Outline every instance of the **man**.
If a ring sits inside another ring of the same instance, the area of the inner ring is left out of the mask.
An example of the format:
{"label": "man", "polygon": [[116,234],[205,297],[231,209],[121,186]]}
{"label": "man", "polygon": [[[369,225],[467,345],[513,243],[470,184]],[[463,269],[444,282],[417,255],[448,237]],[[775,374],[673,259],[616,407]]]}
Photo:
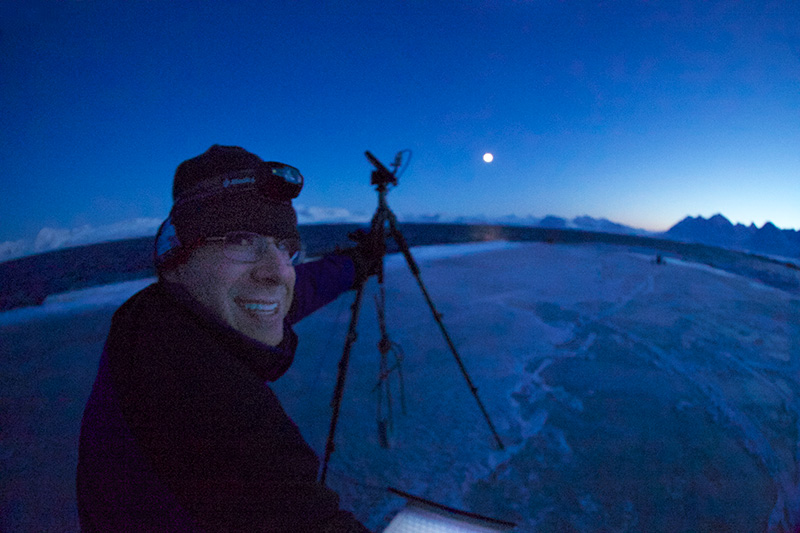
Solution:
{"label": "man", "polygon": [[291,365],[298,340],[290,325],[333,300],[375,269],[376,258],[363,243],[348,252],[293,266],[300,248],[296,214],[291,202],[302,186],[302,177],[295,167],[265,161],[241,148],[215,145],[203,154],[180,164],[173,180],[173,208],[155,240],[159,281],[133,296],[116,311],[82,423],[77,481],[78,508],[83,531],[310,531],[364,532],[368,529],[338,507],[338,495],[316,481],[319,461],[266,383],[278,379]]}

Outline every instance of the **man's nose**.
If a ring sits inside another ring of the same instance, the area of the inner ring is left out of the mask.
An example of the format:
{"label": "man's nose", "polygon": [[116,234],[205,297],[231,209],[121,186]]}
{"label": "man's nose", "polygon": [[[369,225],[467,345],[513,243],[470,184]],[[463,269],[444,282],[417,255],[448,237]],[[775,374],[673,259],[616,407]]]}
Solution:
{"label": "man's nose", "polygon": [[255,262],[251,271],[252,277],[258,281],[267,281],[280,282],[290,275],[290,271],[293,267],[285,258],[284,253],[280,251],[274,243],[269,243],[263,251],[257,262]]}

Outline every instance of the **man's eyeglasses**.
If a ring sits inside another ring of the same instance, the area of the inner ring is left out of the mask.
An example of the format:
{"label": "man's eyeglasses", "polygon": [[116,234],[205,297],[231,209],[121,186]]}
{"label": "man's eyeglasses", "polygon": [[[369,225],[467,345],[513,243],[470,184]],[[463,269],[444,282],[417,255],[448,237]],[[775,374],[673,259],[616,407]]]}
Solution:
{"label": "man's eyeglasses", "polygon": [[299,239],[277,239],[250,232],[230,232],[221,237],[215,237],[205,238],[204,241],[221,241],[223,245],[223,253],[229,260],[245,263],[253,263],[262,259],[271,245],[275,246],[279,258],[286,264],[296,265],[299,261],[301,248]]}

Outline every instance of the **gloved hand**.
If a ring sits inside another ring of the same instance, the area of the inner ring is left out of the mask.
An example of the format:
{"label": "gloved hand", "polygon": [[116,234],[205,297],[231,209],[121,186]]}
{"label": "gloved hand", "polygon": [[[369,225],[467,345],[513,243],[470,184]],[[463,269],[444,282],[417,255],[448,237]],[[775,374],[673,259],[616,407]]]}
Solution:
{"label": "gloved hand", "polygon": [[386,250],[385,239],[386,235],[381,232],[366,231],[362,229],[358,229],[348,235],[348,238],[356,243],[356,246],[338,250],[337,253],[348,256],[354,261],[356,272],[354,286],[366,281],[369,277],[380,273],[382,266],[382,260]]}

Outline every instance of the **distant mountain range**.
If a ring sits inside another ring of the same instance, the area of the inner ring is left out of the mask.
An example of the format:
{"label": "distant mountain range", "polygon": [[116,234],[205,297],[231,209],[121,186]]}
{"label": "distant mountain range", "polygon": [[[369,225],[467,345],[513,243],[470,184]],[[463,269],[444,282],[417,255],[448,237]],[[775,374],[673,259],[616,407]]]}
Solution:
{"label": "distant mountain range", "polygon": [[573,229],[616,234],[648,236],[703,244],[755,253],[792,258],[800,258],[800,231],[779,229],[769,221],[760,228],[754,225],[733,224],[721,214],[717,214],[708,219],[688,216],[664,233],[652,232],[619,224],[603,218],[598,219],[588,216],[583,216],[570,219],[549,215],[542,218],[510,216],[490,218],[486,217],[444,217],[438,214],[426,217],[404,218],[406,222],[471,224],[492,224],[512,226],[539,227],[558,229]]}
{"label": "distant mountain range", "polygon": [[687,242],[694,242],[731,249],[735,249],[764,254],[792,258],[800,257],[800,231],[780,229],[770,222],[765,223],[760,229],[753,224],[746,226],[739,224],[734,225],[727,218],[719,213],[708,219],[688,216],[664,233],[662,237]]}
{"label": "distant mountain range", "polygon": [[[95,227],[88,225],[70,229],[52,228],[48,227],[42,228],[34,239],[0,242],[0,262],[11,260],[20,257],[79,246],[155,235],[163,219],[151,218],[138,218],[103,226]],[[428,215],[397,216],[400,222],[405,223],[492,224],[496,225],[530,227],[542,227],[558,229],[573,229],[635,235],[651,235],[648,232],[618,224],[602,218],[597,220],[587,215],[570,220],[550,215],[540,218],[530,216],[520,217],[513,215],[498,217],[487,217],[477,216],[469,217],[434,214]],[[342,208],[325,208],[296,205],[299,225],[339,224],[354,224],[369,225],[371,215],[362,213],[354,213]]]}
{"label": "distant mountain range", "polygon": [[509,215],[498,217],[470,216],[445,216],[436,214],[427,216],[410,216],[399,217],[402,222],[425,223],[478,224],[484,225],[488,224],[505,226],[538,227],[557,229],[573,229],[609,233],[636,235],[655,235],[654,233],[641,229],[630,227],[601,218],[597,219],[589,216],[584,216],[568,219],[552,215],[548,215],[542,218],[530,216],[522,217],[514,215]]}
{"label": "distant mountain range", "polygon": [[[656,233],[613,222],[607,219],[584,216],[568,219],[552,215],[541,217],[508,215],[499,217],[473,216],[450,216],[439,214],[425,215],[397,215],[401,223],[491,225],[577,230],[625,235],[645,236],[697,243],[770,255],[792,258],[800,258],[800,231],[779,229],[769,221],[759,229],[754,225],[733,224],[720,213],[708,219],[688,216],[666,232]],[[25,240],[0,242],[0,262],[7,261],[20,257],[95,243],[109,242],[140,237],[154,236],[162,220],[140,218],[99,227],[86,226],[70,229],[43,228],[33,240]],[[297,205],[298,218],[301,225],[338,224],[351,224],[368,225],[370,217],[364,214],[354,214],[345,209],[321,208]]]}

